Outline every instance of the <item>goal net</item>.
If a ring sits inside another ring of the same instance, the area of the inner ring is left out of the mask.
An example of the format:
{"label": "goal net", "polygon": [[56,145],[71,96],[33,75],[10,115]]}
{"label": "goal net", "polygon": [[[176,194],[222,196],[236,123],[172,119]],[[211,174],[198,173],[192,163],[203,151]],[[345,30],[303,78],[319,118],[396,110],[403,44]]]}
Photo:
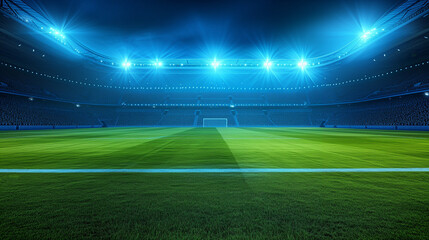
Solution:
{"label": "goal net", "polygon": [[203,127],[227,127],[228,125],[228,119],[226,118],[203,118]]}

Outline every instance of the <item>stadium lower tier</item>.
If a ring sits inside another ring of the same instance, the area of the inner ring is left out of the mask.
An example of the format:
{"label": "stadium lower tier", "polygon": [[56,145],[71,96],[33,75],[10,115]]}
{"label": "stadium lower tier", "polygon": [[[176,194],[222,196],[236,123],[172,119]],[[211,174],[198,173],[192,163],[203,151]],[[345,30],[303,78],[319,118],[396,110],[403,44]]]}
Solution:
{"label": "stadium lower tier", "polygon": [[429,126],[429,97],[420,93],[416,94],[359,103],[324,106],[304,106],[274,107],[269,104],[265,106],[231,107],[182,107],[174,106],[158,107],[102,106],[86,105],[31,98],[7,94],[0,94],[0,125],[5,126],[53,126],[102,126],[106,127],[125,126],[187,126],[200,127],[204,126],[204,119],[224,119],[228,127],[260,126],[322,126],[327,125],[334,126],[339,125],[370,126]]}

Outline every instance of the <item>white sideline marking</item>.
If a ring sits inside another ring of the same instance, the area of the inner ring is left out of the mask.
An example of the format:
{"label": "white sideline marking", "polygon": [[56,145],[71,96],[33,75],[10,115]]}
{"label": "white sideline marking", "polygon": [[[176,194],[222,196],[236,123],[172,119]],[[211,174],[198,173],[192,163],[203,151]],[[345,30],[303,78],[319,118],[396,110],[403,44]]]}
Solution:
{"label": "white sideline marking", "polygon": [[243,169],[235,168],[227,168],[219,169],[213,168],[215,169],[0,169],[0,173],[322,173],[346,173],[365,172],[363,173],[374,172],[376,173],[381,172],[429,172],[429,168],[241,168]]}

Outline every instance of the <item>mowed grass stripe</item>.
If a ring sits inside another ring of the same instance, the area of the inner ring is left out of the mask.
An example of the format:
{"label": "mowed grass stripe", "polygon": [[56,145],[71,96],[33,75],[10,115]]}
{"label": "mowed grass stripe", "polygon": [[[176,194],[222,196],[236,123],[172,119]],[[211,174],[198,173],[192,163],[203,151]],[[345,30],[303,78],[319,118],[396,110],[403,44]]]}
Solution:
{"label": "mowed grass stripe", "polygon": [[[0,168],[76,168],[147,168],[180,166],[193,167],[222,166],[227,167],[237,167],[235,160],[228,147],[216,129],[182,128],[169,128],[156,131],[143,128],[131,128],[112,132],[107,130],[103,135],[98,134],[96,138],[89,138],[85,132],[81,136],[61,137],[64,131],[59,131],[57,136],[53,138],[27,139],[7,139],[9,147],[0,148]],[[97,137],[101,137],[104,141],[97,141]],[[141,139],[134,139],[140,136],[147,136]]]}
{"label": "mowed grass stripe", "polygon": [[[163,138],[157,138],[149,141],[145,141],[140,144],[132,146],[128,148],[123,148],[115,152],[112,152],[102,157],[110,163],[114,163],[114,168],[160,168],[164,167],[169,168],[173,167],[183,168],[187,167],[195,168],[221,166],[234,168],[237,167],[234,157],[218,132],[215,128],[205,129],[193,128],[181,131]],[[192,139],[196,136],[202,135],[206,137],[202,139]]]}
{"label": "mowed grass stripe", "polygon": [[[308,128],[302,129],[290,128],[145,128],[120,128],[116,129],[81,130],[31,131],[29,135],[46,133],[49,137],[31,138],[1,138],[5,135],[0,133],[0,168],[7,169],[24,168],[77,169],[96,168],[100,169],[111,168],[275,168],[424,168],[429,166],[427,158],[429,154],[429,140],[404,138],[384,137],[377,136],[377,130],[347,130]],[[398,131],[380,131],[385,135],[405,135]],[[429,133],[411,133],[416,137],[426,138]],[[25,132],[19,132],[19,136],[26,137]]]}
{"label": "mowed grass stripe", "polygon": [[[336,132],[336,128],[334,132],[329,129],[297,129],[291,128],[275,130],[270,129],[246,128],[246,130],[260,134],[265,134],[269,133],[273,136],[294,137],[300,134],[301,138],[295,141],[291,140],[286,144],[273,143],[267,147],[272,154],[287,156],[288,160],[285,159],[286,167],[293,168],[304,166],[310,168],[337,167],[347,168],[372,167],[428,167],[427,157],[429,153],[428,148],[429,140],[400,138],[384,138],[367,136],[358,130],[348,130],[345,134],[344,131]],[[252,154],[247,151],[242,151],[237,155]],[[429,134],[422,131],[421,136],[426,136]],[[357,133],[356,136],[352,136],[353,131]],[[235,147],[230,145],[231,149],[241,148]],[[235,142],[236,146],[241,144]],[[392,130],[391,134],[396,133]]]}
{"label": "mowed grass stripe", "polygon": [[[94,136],[104,136],[108,133],[113,137],[121,137],[132,135],[136,136],[143,135],[152,137],[147,139],[131,140],[112,139],[111,141],[92,141],[88,141],[86,131],[81,135],[77,135],[72,137],[68,136],[68,132],[61,131],[57,132],[56,138],[40,138],[29,141],[29,139],[8,139],[8,146],[3,146],[0,150],[0,164],[1,168],[9,168],[14,167],[25,168],[31,165],[41,168],[57,168],[60,166],[65,168],[88,167],[100,167],[109,165],[110,161],[119,166],[127,167],[129,165],[123,163],[128,159],[116,155],[117,160],[113,154],[124,149],[143,144],[145,142],[150,141],[161,136],[167,136],[185,131],[188,129],[171,128],[155,129],[155,132],[151,129],[133,128],[131,129],[119,129],[122,131],[110,131],[108,130],[104,133],[98,133]],[[64,132],[66,137],[61,137]]]}
{"label": "mowed grass stripe", "polygon": [[[285,129],[279,128],[277,132],[271,129],[249,128],[242,128],[240,130],[242,135],[265,137],[268,139],[274,136],[288,138],[290,140],[280,141],[248,141],[244,142],[231,140],[227,140],[228,144],[235,155],[237,160],[243,168],[256,166],[262,168],[270,166],[281,168],[324,168],[328,167],[337,168],[382,167],[384,166],[377,166],[361,164],[360,159],[356,156],[357,152],[347,156],[343,152],[337,153],[326,144],[315,144],[307,140],[307,138],[313,138],[312,133],[307,130],[300,135],[296,135],[290,128]],[[339,147],[337,151],[344,151],[344,147]],[[225,130],[224,133],[227,136],[231,133]],[[354,165],[346,164],[353,161]]]}

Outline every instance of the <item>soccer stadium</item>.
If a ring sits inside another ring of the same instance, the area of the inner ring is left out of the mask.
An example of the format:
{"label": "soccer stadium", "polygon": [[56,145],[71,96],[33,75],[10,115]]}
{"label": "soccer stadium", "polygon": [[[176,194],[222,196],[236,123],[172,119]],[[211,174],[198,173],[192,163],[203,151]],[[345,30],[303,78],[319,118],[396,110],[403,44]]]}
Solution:
{"label": "soccer stadium", "polygon": [[276,0],[182,0],[137,1],[129,0],[0,0],[0,239],[429,239],[429,0],[354,0],[298,1]]}

